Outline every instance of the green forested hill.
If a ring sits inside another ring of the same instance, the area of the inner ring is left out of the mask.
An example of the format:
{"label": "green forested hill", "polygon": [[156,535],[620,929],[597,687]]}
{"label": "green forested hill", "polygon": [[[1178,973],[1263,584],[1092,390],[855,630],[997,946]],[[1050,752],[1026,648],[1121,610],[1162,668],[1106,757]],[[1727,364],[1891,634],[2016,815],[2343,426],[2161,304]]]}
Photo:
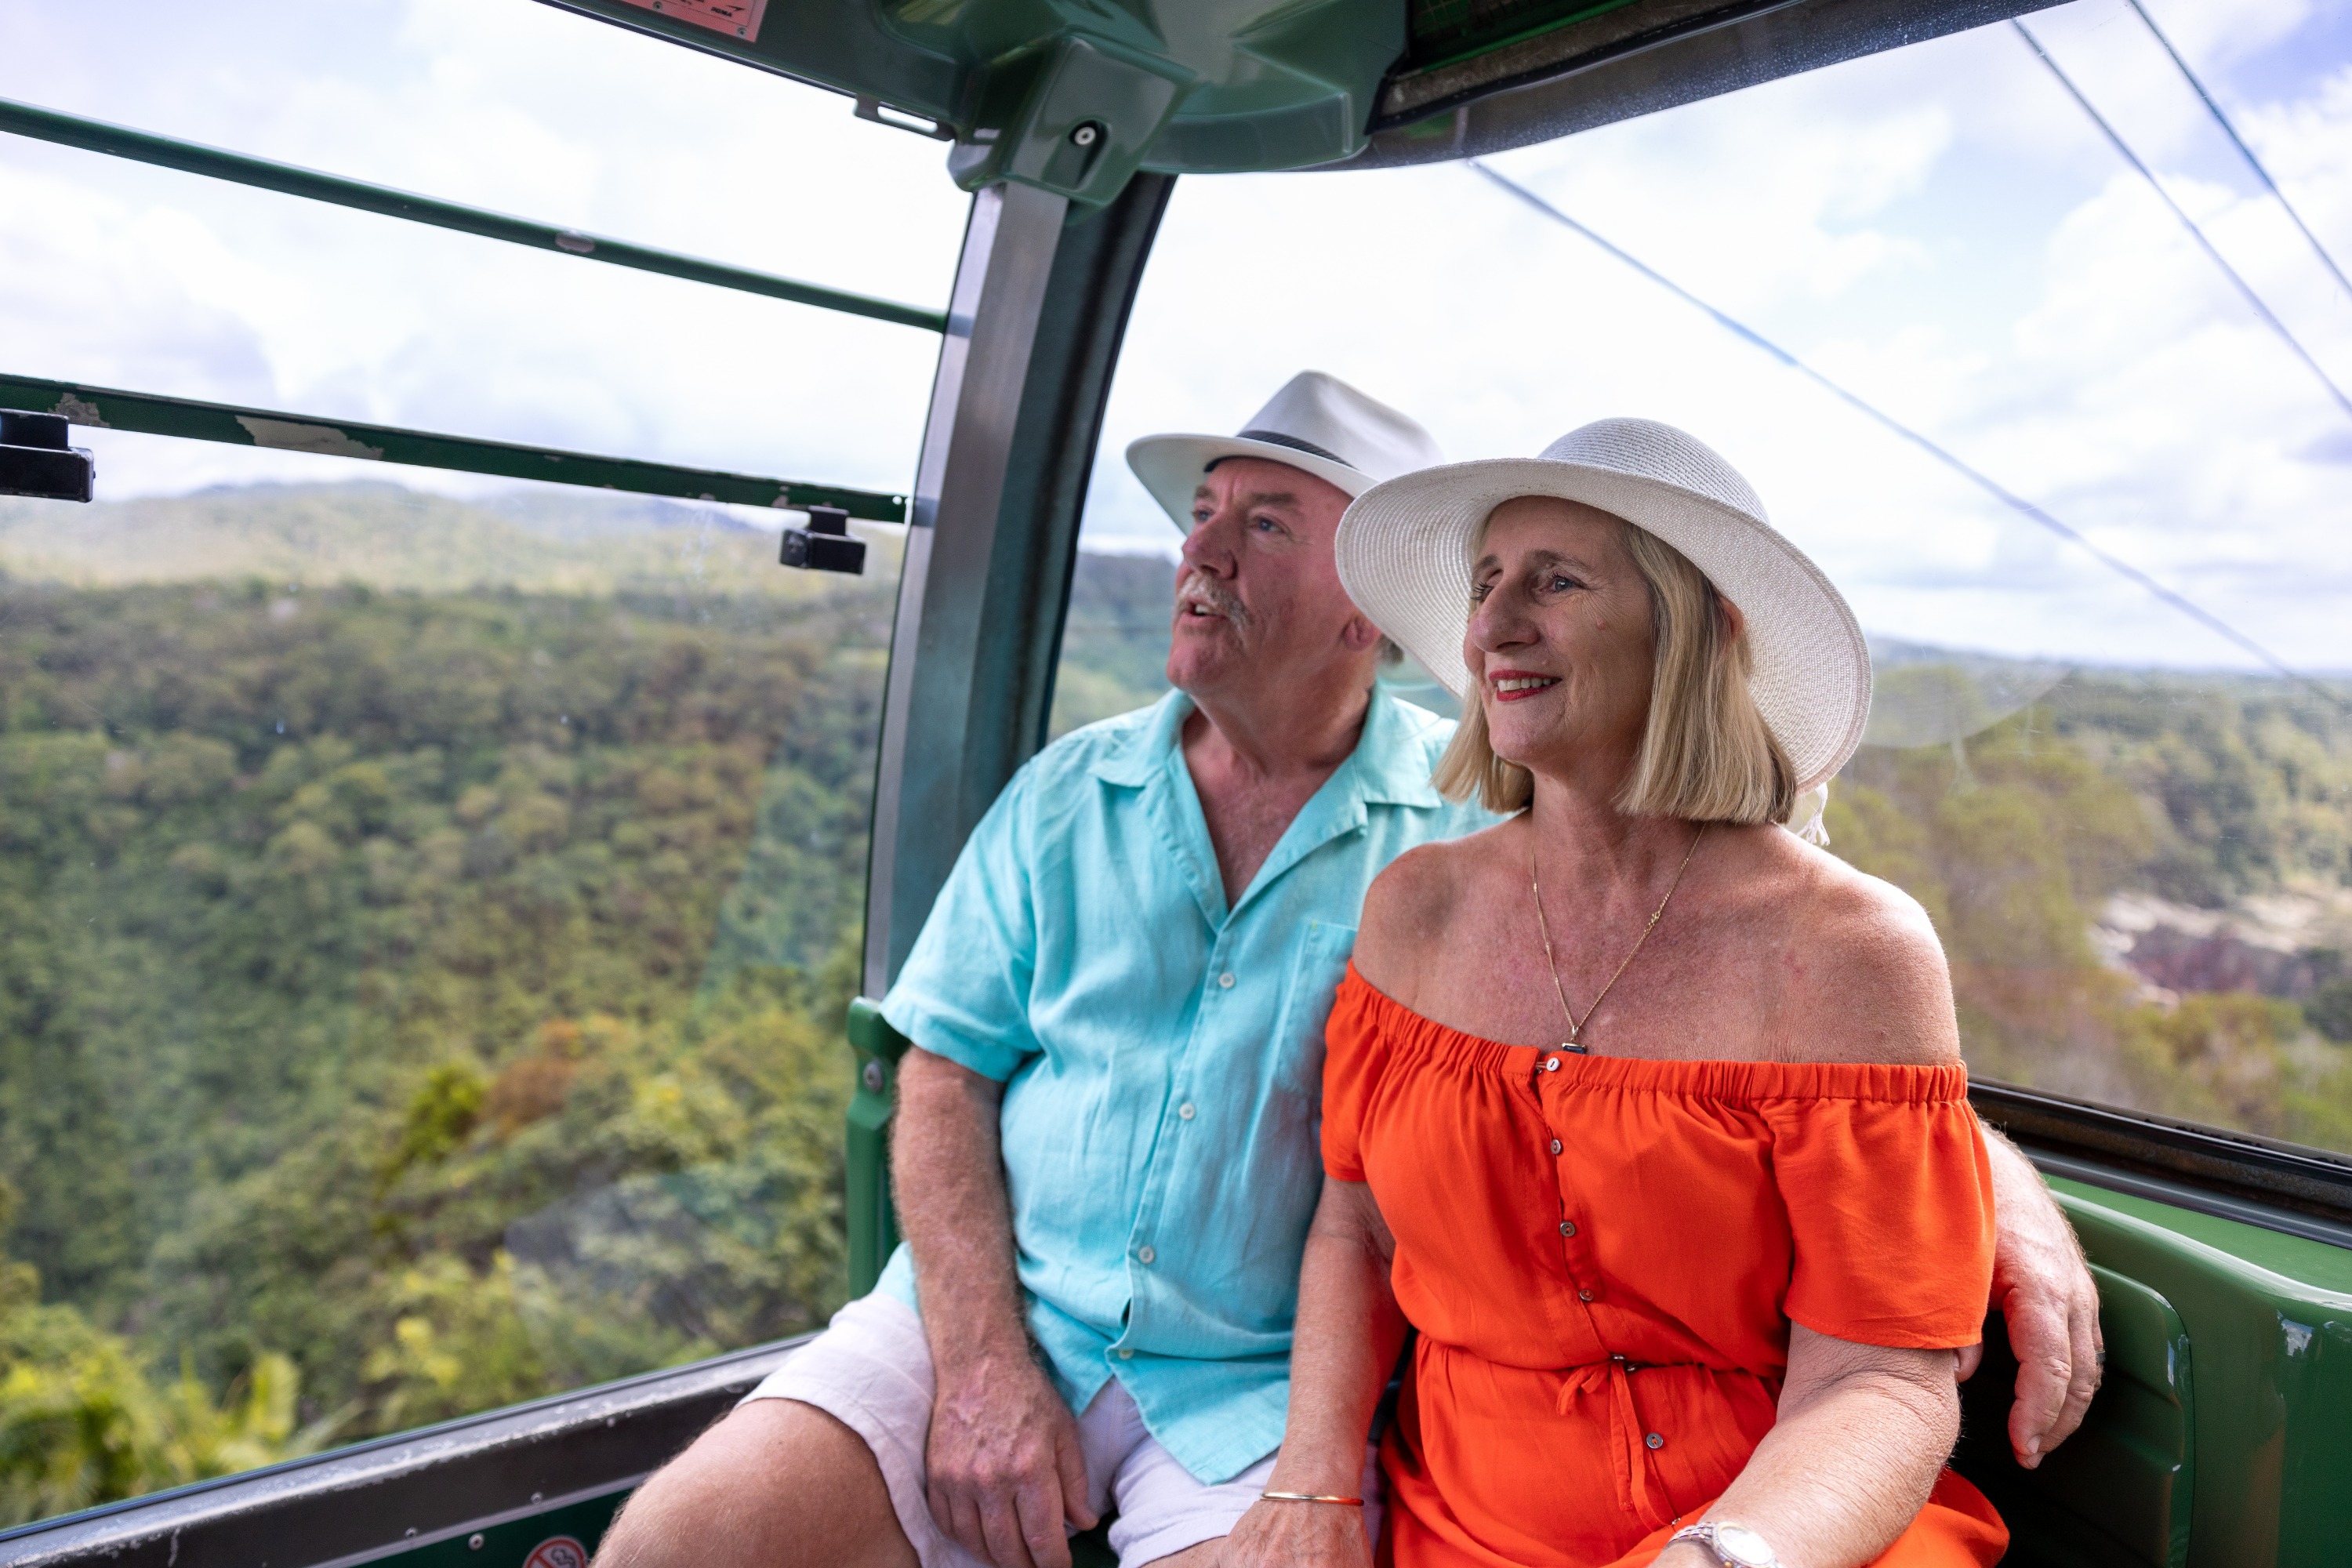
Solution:
{"label": "green forested hill", "polygon": [[[831,1040],[847,982],[838,962],[856,912],[886,593],[855,589],[807,603],[782,629],[761,602],[313,588],[295,601],[257,584],[0,589],[0,1172],[18,1198],[10,1253],[38,1269],[45,1292],[220,1388],[278,1351],[293,1357],[305,1418],[338,1414],[342,1436],[405,1425],[803,1327],[837,1291],[838,1121],[847,1064]],[[677,1298],[677,1310],[640,1310],[630,1291]],[[509,1226],[539,1215],[534,1260]],[[565,1215],[583,1198],[620,1212]]]}
{"label": "green forested hill", "polygon": [[816,1321],[839,1294],[838,1163],[847,1062],[836,1041],[862,887],[866,796],[892,594],[887,539],[868,581],[811,578],[775,567],[772,539],[715,512],[597,497],[496,509],[361,486],[282,487],[81,510],[19,503],[0,513],[0,1191],[14,1271],[0,1279],[0,1519],[26,1517],[788,1332]]}
{"label": "green forested hill", "polygon": [[[0,501],[0,1520],[27,1518],[785,1333],[817,1321],[840,1295],[841,1011],[850,990],[895,550],[882,534],[867,580],[810,578],[774,567],[772,538],[720,510],[542,493],[468,503],[360,485],[255,488],[89,508]],[[1957,741],[1867,748],[1836,787],[1832,848],[1918,895],[1952,952],[1970,1060],[1979,1071],[2352,1150],[2352,1079],[2329,1035],[2352,1036],[2339,954],[2352,931],[2352,721],[2276,681],[2097,670],[2048,671],[1887,647],[1888,696],[1940,680],[1986,709]],[[1171,568],[1164,560],[1081,558],[1055,728],[1123,710],[1160,691]],[[2148,921],[2176,922],[2158,985]],[[2246,973],[2208,992],[2180,976]]]}

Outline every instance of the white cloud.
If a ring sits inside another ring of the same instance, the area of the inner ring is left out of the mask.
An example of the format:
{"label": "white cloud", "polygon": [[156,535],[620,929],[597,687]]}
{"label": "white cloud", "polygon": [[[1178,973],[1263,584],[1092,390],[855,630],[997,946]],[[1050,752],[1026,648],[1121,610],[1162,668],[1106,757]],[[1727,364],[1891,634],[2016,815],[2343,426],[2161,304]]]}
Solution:
{"label": "white cloud", "polygon": [[[1500,166],[1814,364],[2307,666],[2352,668],[2340,595],[2352,574],[2352,431],[2005,26],[1930,42],[1511,154]],[[1124,443],[1156,428],[1233,429],[1296,368],[1327,368],[1423,416],[1457,457],[1528,452],[1586,418],[1634,412],[1685,423],[1751,474],[1783,525],[1849,589],[1867,624],[1923,639],[2089,658],[2226,664],[2237,654],[1698,314],[1458,167],[1188,180],[1181,184],[1134,318],[1087,521],[1096,544],[1171,549],[1177,535],[1124,470]],[[0,368],[511,438],[898,489],[912,463],[935,344],[928,335],[597,267],[0,137]],[[68,19],[49,6],[0,9],[0,94],[899,299],[944,299],[964,208],[932,143],[853,121],[843,100],[536,5],[456,0],[349,0],[334,8],[131,0]],[[2352,382],[2352,310],[2120,0],[2079,0],[2030,24],[2322,361]],[[2352,252],[2352,44],[2309,0],[2148,1],[2323,234]],[[269,474],[345,475],[331,460],[98,435],[111,493]]]}
{"label": "white cloud", "polygon": [[[1510,155],[1497,163],[1565,209],[2094,537],[2312,668],[2352,668],[2352,637],[2336,598],[2352,560],[2342,521],[2352,500],[2352,428],[2005,26],[1855,62]],[[1782,525],[1848,588],[1867,625],[1921,639],[2109,660],[2242,665],[2244,657],[1599,252],[1462,171],[1438,168],[1324,180],[1272,175],[1180,186],[1139,309],[1110,415],[1118,442],[1156,427],[1233,428],[1290,370],[1314,363],[1420,413],[1458,458],[1528,452],[1586,417],[1634,412],[1685,424],[1750,473]],[[2167,174],[2170,187],[2322,356],[2352,371],[2352,313],[2243,169],[2200,163]],[[2121,4],[2094,0],[2037,17],[2035,27],[2093,92],[2165,146],[2212,131],[2201,107]],[[2317,216],[2352,209],[2352,88],[2338,69],[2314,98],[2265,110],[2257,122]],[[1121,468],[1104,464],[1091,522],[1097,539],[1173,541]],[[2305,12],[2264,0],[2245,7],[2248,33],[2287,39]]]}
{"label": "white cloud", "polygon": [[[604,267],[0,135],[0,258],[14,284],[0,299],[4,370],[365,420],[897,490],[908,483],[938,340],[927,332]],[[203,17],[150,0],[59,26],[35,6],[0,12],[0,94],[365,179],[921,304],[945,300],[966,201],[943,177],[940,145],[855,121],[845,100],[538,5],[377,1],[304,12],[252,1],[205,7]],[[109,442],[112,494],[310,468],[235,449],[195,456],[169,443]]]}

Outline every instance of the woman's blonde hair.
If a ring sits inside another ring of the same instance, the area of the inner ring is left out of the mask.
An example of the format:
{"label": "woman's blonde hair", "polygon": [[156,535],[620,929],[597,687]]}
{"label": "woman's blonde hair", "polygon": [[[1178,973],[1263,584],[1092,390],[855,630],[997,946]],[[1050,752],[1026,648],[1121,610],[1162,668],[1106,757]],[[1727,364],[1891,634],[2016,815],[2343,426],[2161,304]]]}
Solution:
{"label": "woman's blonde hair", "polygon": [[[1795,780],[1787,755],[1757,709],[1748,685],[1752,657],[1745,632],[1727,636],[1730,619],[1719,592],[1685,555],[1655,535],[1620,519],[1621,538],[1647,586],[1652,609],[1654,662],[1648,716],[1634,765],[1614,805],[1628,815],[1668,816],[1695,822],[1778,823],[1787,820],[1795,803]],[[1528,770],[1497,757],[1490,743],[1483,702],[1472,692],[1453,741],[1433,772],[1433,784],[1451,799],[1476,798],[1486,810],[1507,814],[1526,808],[1533,794]],[[1469,546],[1474,557],[1482,546],[1486,526],[1483,521]]]}

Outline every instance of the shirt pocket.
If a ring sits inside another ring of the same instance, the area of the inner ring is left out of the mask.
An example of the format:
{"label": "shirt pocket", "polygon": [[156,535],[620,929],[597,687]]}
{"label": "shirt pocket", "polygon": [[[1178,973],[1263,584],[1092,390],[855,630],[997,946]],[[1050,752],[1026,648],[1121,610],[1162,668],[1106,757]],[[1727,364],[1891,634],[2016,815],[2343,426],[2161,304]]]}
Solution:
{"label": "shirt pocket", "polygon": [[1357,937],[1357,927],[1310,919],[1298,941],[1289,973],[1278,1032],[1275,1086],[1282,1092],[1303,1097],[1310,1107],[1318,1106],[1326,1050],[1325,1029]]}

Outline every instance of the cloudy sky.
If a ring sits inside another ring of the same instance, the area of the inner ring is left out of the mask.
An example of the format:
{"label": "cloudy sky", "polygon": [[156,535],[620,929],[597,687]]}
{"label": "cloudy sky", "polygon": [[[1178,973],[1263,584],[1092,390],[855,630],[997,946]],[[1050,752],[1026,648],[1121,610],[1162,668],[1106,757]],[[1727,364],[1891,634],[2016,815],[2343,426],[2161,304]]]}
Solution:
{"label": "cloudy sky", "polygon": [[[1951,37],[1505,156],[1497,168],[2306,668],[2352,670],[2352,420],[2254,315],[2007,26]],[[1168,550],[1176,537],[1117,459],[1127,439],[1160,428],[1234,429],[1295,368],[1326,368],[1423,416],[1456,458],[1528,453],[1590,417],[1637,413],[1685,425],[1747,470],[1780,523],[1845,587],[1868,627],[1925,641],[2100,661],[2239,666],[2245,656],[1971,488],[1654,286],[1457,166],[1371,174],[1190,179],[1179,186],[1129,334],[1087,522],[1098,546]],[[0,135],[0,370],[891,489],[908,483],[935,341],[928,334],[534,253]],[[122,0],[104,7],[0,6],[0,95],[909,301],[943,301],[964,211],[935,142],[853,121],[845,101],[518,0],[341,0],[335,6]],[[2352,305],[2231,150],[2123,0],[2077,0],[2030,24],[2341,385],[2352,387]],[[2352,264],[2352,4],[2345,0],[2146,0],[2339,258]],[[259,478],[386,477],[338,461],[96,433],[104,489],[112,497]],[[398,469],[405,481],[465,490],[482,482]]]}

